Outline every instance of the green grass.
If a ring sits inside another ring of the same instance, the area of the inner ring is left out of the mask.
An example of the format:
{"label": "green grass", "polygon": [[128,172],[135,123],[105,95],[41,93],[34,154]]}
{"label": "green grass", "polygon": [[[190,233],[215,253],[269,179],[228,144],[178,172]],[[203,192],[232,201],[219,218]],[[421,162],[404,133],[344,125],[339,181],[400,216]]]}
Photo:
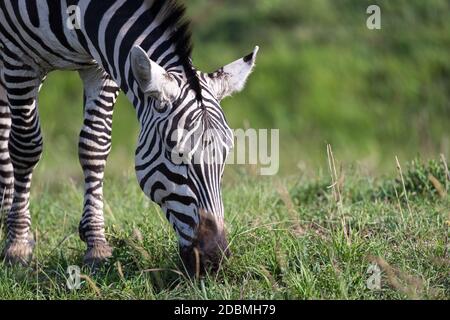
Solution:
{"label": "green grass", "polygon": [[[369,0],[321,1],[273,0],[226,1],[191,0],[188,7],[193,23],[195,46],[193,61],[203,71],[211,71],[248,53],[257,43],[261,47],[256,68],[243,93],[223,101],[222,106],[232,128],[280,128],[280,178],[257,178],[244,169],[227,168],[224,190],[226,219],[233,255],[221,273],[200,283],[190,281],[170,270],[181,270],[175,236],[162,214],[139,190],[132,171],[139,128],[134,109],[122,94],[115,108],[112,151],[108,165],[105,187],[107,233],[115,252],[111,264],[93,275],[86,271],[95,287],[85,281],[79,291],[69,291],[65,286],[67,266],[81,263],[85,247],[76,234],[82,207],[82,175],[78,164],[77,143],[82,121],[82,85],[76,73],[58,72],[50,74],[40,94],[40,111],[44,141],[44,153],[33,182],[31,207],[37,246],[32,267],[27,269],[5,267],[0,261],[0,298],[36,299],[145,298],[151,299],[182,298],[208,299],[219,298],[274,298],[307,299],[346,298],[350,299],[425,298],[449,299],[449,198],[440,198],[439,193],[450,193],[449,183],[439,160],[429,164],[416,163],[403,167],[405,187],[397,175],[392,154],[408,160],[419,154],[428,159],[442,152],[449,159],[450,79],[450,37],[449,2],[445,0]],[[341,183],[342,207],[336,206],[327,169],[317,175],[308,173],[328,164],[323,152],[328,142],[335,148],[337,158],[346,162],[357,161],[356,169],[345,169]],[[366,289],[367,269],[375,258],[383,269],[381,292]],[[382,30],[373,31],[366,28],[366,7],[376,3],[382,8]],[[438,188],[429,181],[430,174],[441,182]],[[132,237],[137,233],[144,235],[142,243]],[[155,268],[167,271],[142,272]]]}
{"label": "green grass", "polygon": [[[76,234],[81,209],[82,199],[81,184],[73,182],[53,187],[36,181],[31,204],[33,228],[37,243],[34,259],[31,268],[12,268],[0,263],[0,299],[264,299],[399,299],[422,298],[450,299],[448,238],[450,205],[448,197],[441,197],[431,188],[420,188],[421,192],[415,192],[414,184],[408,185],[406,202],[402,184],[393,177],[377,178],[363,177],[357,169],[348,169],[339,181],[342,198],[342,208],[336,204],[326,174],[315,178],[287,177],[282,180],[272,179],[264,180],[233,168],[225,181],[224,196],[228,234],[233,254],[223,270],[200,281],[192,281],[174,271],[182,271],[175,236],[159,209],[145,198],[134,179],[126,175],[105,182],[107,237],[115,249],[113,258],[108,265],[93,274],[83,269],[91,281],[84,280],[79,290],[71,291],[66,288],[67,266],[81,263],[85,247]],[[381,290],[374,291],[367,289],[367,268],[376,260],[382,269]],[[405,180],[428,168],[424,165],[403,171]],[[379,190],[388,190],[387,185],[395,188],[398,197],[387,196]],[[442,188],[447,188],[445,181],[440,180]]]}

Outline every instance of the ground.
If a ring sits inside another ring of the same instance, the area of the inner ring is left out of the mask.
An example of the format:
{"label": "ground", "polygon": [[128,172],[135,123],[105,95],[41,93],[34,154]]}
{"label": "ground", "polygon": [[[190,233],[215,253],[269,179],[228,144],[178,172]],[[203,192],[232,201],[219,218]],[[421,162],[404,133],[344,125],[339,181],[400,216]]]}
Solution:
{"label": "ground", "polygon": [[[325,175],[317,178],[295,177],[262,179],[242,171],[238,179],[228,179],[224,187],[227,229],[233,254],[219,273],[197,282],[186,278],[178,255],[175,235],[157,207],[145,198],[134,179],[126,177],[112,179],[105,182],[107,236],[115,251],[110,263],[94,273],[83,267],[80,290],[69,290],[67,286],[67,266],[81,264],[85,246],[78,237],[77,228],[82,202],[81,184],[77,183],[64,183],[56,188],[37,185],[34,189],[32,202],[33,230],[37,243],[34,258],[30,268],[10,267],[0,263],[0,299],[282,299],[408,299],[450,299],[448,236],[450,205],[447,195],[448,182],[428,185],[424,188],[420,187],[420,178],[424,173],[419,170],[405,173],[404,181],[387,178],[375,179],[364,177],[356,170],[350,169],[338,179],[333,188]],[[380,289],[375,288],[378,273],[380,277]]]}

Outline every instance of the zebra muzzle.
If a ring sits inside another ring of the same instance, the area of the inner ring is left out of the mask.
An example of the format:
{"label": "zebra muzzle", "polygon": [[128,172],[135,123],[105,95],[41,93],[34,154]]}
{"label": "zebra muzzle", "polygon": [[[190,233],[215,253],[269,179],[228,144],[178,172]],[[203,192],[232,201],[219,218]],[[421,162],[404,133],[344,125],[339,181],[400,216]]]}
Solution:
{"label": "zebra muzzle", "polygon": [[230,250],[229,250],[225,232],[223,228],[218,228],[215,216],[201,211],[200,216],[199,224],[197,228],[195,238],[191,245],[180,248],[180,254],[185,268],[189,276],[196,277],[202,276],[209,272],[217,272],[231,254]]}

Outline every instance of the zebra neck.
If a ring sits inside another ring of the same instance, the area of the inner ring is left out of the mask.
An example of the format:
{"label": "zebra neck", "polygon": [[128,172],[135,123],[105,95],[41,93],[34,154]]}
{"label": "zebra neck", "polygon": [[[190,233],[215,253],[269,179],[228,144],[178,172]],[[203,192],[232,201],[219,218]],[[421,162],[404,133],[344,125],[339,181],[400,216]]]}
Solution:
{"label": "zebra neck", "polygon": [[182,78],[190,80],[194,71],[189,58],[191,53],[189,25],[182,22],[184,15],[184,8],[173,1],[147,0],[104,0],[100,1],[92,0],[79,0],[85,3],[84,20],[84,31],[90,41],[92,54],[97,61],[111,76],[136,106],[137,100],[142,100],[135,80],[132,73],[129,58],[129,54],[133,46],[139,45],[147,52],[150,58],[171,73],[176,73]]}

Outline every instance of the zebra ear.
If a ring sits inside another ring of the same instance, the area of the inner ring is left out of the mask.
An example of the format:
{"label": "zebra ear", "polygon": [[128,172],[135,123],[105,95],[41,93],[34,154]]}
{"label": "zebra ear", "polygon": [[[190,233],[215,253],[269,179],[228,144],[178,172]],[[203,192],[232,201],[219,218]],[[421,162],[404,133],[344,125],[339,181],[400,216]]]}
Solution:
{"label": "zebra ear", "polygon": [[179,89],[177,83],[167,71],[149,58],[146,52],[140,46],[136,46],[131,50],[130,57],[131,67],[134,76],[139,85],[140,89],[146,94],[151,96],[160,101],[170,101],[175,98]]}
{"label": "zebra ear", "polygon": [[257,45],[253,52],[246,56],[229,64],[210,75],[211,82],[213,91],[216,93],[216,97],[221,100],[235,93],[242,91],[245,86],[245,84],[254,67],[259,48]]}

